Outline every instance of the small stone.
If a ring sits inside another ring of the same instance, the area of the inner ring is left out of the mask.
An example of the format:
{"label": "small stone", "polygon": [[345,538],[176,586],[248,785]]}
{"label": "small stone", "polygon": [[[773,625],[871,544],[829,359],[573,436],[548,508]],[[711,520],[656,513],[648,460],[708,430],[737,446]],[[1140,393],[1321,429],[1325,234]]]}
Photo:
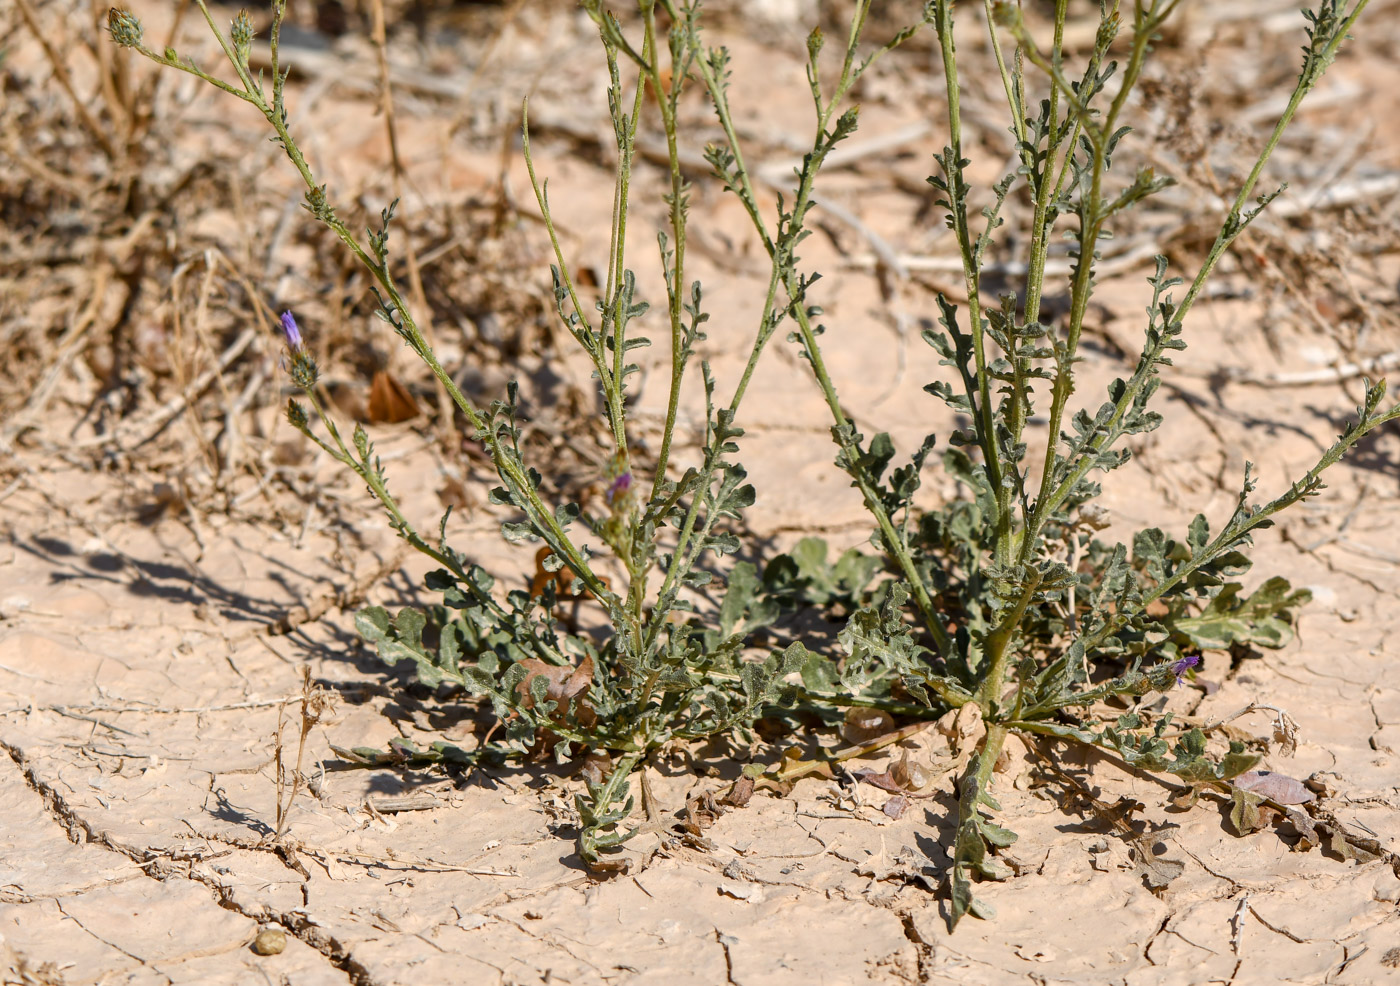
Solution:
{"label": "small stone", "polygon": [[9,619],[17,616],[31,607],[31,599],[21,595],[12,595],[0,600],[0,620]]}
{"label": "small stone", "polygon": [[266,956],[279,954],[283,952],[286,946],[286,937],[283,931],[271,928],[267,928],[259,932],[251,945],[252,951],[257,954]]}

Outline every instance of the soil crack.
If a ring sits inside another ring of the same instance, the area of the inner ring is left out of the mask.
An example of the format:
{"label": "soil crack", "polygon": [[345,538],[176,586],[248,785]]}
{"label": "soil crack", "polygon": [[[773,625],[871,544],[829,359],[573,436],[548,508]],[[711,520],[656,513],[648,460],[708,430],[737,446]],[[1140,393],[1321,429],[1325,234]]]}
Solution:
{"label": "soil crack", "polygon": [[[72,808],[53,786],[40,778],[21,750],[11,744],[0,742],[0,746],[20,771],[28,787],[41,797],[48,813],[75,844],[93,843],[126,857],[142,867],[142,875],[157,882],[172,878],[186,879],[204,886],[218,906],[259,923],[274,923],[320,953],[334,966],[345,974],[353,986],[381,986],[335,937],[311,922],[309,915],[277,912],[264,905],[256,911],[244,907],[234,898],[231,888],[210,876],[191,869],[188,873],[168,872],[161,876],[149,875],[143,868],[151,863],[151,851],[125,845],[95,827]],[[144,965],[149,964],[114,944],[98,938]]]}

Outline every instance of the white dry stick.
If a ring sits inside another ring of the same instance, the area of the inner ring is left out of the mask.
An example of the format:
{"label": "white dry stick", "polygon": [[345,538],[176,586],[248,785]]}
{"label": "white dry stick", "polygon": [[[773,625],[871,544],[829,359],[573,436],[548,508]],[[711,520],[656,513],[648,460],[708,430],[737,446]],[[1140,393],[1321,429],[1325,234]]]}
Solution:
{"label": "white dry stick", "polygon": [[1235,955],[1239,954],[1245,915],[1249,912],[1249,894],[1245,893],[1240,900],[1231,919],[1232,932],[1231,937],[1231,946]]}
{"label": "white dry stick", "polygon": [[1314,370],[1262,375],[1254,375],[1241,368],[1223,368],[1215,373],[1223,373],[1230,382],[1261,386],[1302,386],[1335,383],[1400,367],[1400,353],[1392,352],[1356,363],[1352,362],[1344,363],[1331,367]]}

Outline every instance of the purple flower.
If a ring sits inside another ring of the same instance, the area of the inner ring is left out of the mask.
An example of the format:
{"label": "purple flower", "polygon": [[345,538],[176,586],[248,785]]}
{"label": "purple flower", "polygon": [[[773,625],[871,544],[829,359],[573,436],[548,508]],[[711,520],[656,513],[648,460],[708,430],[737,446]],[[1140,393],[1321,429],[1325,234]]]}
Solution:
{"label": "purple flower", "polygon": [[604,494],[606,502],[611,506],[616,499],[624,495],[629,491],[632,484],[633,478],[630,472],[624,472],[617,476],[609,485]]}
{"label": "purple flower", "polygon": [[1180,658],[1171,665],[1171,670],[1175,677],[1177,687],[1181,686],[1188,671],[1195,667],[1201,663],[1201,659],[1199,655],[1191,655]]}
{"label": "purple flower", "polygon": [[290,348],[294,353],[300,351],[303,347],[303,340],[298,326],[291,311],[285,311],[280,318]]}

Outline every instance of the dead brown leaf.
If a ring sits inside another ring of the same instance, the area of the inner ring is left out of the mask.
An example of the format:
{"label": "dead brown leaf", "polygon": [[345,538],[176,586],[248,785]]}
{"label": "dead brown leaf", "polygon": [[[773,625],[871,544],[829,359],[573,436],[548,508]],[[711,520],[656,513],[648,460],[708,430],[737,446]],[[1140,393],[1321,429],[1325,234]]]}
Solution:
{"label": "dead brown leaf", "polygon": [[552,719],[561,720],[570,702],[578,699],[575,710],[579,723],[586,727],[596,723],[596,713],[584,697],[591,686],[594,672],[592,656],[586,656],[578,666],[551,665],[533,657],[520,662],[528,673],[517,687],[517,693],[523,706],[528,709],[535,707],[532,685],[537,678],[544,678],[547,683],[544,699],[557,703],[558,708],[552,713]]}
{"label": "dead brown leaf", "polygon": [[1253,770],[1241,774],[1234,778],[1232,782],[1236,788],[1252,792],[1283,805],[1303,804],[1314,800],[1314,795],[1298,780],[1287,775],[1265,770]]}
{"label": "dead brown leaf", "polygon": [[720,801],[720,804],[726,805],[736,808],[743,808],[748,804],[754,793],[755,785],[754,778],[747,776],[741,776],[732,786]]}
{"label": "dead brown leaf", "polygon": [[420,415],[421,411],[413,397],[404,384],[386,370],[379,370],[374,374],[367,404],[367,418],[372,423],[387,423],[394,424],[410,420]]}
{"label": "dead brown leaf", "polygon": [[712,791],[690,796],[681,814],[681,821],[676,827],[685,834],[697,837],[714,824],[724,812],[723,808],[717,804]]}

